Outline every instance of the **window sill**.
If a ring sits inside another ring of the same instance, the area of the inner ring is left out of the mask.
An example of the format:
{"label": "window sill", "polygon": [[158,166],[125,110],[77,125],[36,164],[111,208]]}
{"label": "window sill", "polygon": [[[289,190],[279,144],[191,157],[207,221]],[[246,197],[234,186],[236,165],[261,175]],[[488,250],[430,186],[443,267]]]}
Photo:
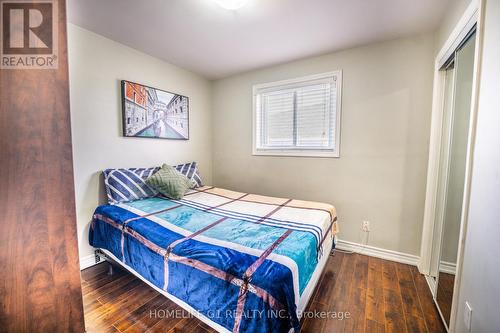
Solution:
{"label": "window sill", "polygon": [[269,156],[292,157],[309,157],[332,158],[339,158],[339,151],[319,151],[311,150],[307,151],[293,150],[258,150],[254,149],[252,153],[253,156]]}

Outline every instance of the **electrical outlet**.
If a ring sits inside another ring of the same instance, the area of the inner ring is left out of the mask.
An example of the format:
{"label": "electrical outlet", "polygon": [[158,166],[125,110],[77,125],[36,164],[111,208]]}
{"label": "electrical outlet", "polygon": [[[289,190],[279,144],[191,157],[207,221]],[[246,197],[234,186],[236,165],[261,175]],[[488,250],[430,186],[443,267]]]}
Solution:
{"label": "electrical outlet", "polygon": [[464,316],[464,323],[466,327],[469,332],[471,331],[471,324],[472,308],[469,303],[469,302],[466,301],[465,303]]}
{"label": "electrical outlet", "polygon": [[370,222],[368,221],[363,221],[362,224],[362,230],[365,232],[370,232]]}

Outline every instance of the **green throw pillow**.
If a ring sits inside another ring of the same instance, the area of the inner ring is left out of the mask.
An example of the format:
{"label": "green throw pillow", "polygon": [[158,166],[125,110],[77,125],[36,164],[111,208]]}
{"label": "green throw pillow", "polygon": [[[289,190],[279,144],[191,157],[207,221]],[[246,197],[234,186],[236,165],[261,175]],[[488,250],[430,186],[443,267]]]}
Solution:
{"label": "green throw pillow", "polygon": [[169,198],[176,199],[180,199],[183,197],[187,190],[193,187],[193,182],[184,175],[171,166],[164,164],[161,169],[146,180],[147,184],[155,189],[162,194]]}

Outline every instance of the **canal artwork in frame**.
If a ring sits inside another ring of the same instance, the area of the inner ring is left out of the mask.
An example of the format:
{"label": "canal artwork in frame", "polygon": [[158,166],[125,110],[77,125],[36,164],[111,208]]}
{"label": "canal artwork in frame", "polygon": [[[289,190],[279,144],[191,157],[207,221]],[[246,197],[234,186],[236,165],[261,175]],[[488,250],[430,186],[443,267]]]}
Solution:
{"label": "canal artwork in frame", "polygon": [[173,93],[129,81],[121,80],[122,96],[123,132],[125,137],[136,137],[189,140],[189,98],[185,96]]}

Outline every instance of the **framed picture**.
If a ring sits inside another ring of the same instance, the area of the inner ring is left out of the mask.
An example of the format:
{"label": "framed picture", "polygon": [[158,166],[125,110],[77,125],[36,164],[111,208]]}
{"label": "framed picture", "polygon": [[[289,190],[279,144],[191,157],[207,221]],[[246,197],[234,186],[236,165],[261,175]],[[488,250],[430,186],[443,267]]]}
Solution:
{"label": "framed picture", "polygon": [[189,98],[185,96],[150,87],[140,84],[124,80],[121,80],[122,92],[123,132],[125,137],[138,137],[172,139],[189,140]]}

